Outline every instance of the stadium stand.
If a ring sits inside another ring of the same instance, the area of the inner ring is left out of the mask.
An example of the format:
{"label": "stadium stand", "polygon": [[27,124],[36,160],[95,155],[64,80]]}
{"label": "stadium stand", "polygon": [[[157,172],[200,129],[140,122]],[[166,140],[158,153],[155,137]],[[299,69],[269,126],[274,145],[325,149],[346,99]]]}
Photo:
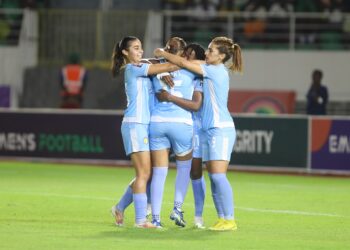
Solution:
{"label": "stadium stand", "polygon": [[[191,39],[193,38],[192,34],[198,32],[205,33],[212,32],[216,36],[224,32],[235,36],[244,47],[256,49],[313,49],[330,50],[349,49],[349,18],[347,14],[350,10],[350,5],[349,1],[329,1],[311,0],[307,1],[293,0],[284,1],[268,0],[224,1],[182,1],[164,0],[164,8],[168,7],[170,12],[166,22],[171,22],[172,30],[167,33],[181,34],[184,38]],[[172,7],[176,1],[176,10],[183,10],[180,12],[174,12]],[[191,17],[188,16],[185,10],[189,10]],[[206,30],[203,30],[203,26],[206,26]],[[235,11],[233,15],[231,10]]]}
{"label": "stadium stand", "polygon": [[[4,2],[0,2],[0,7],[1,5],[0,12],[0,46],[3,45],[7,45],[14,46],[18,45],[21,28],[23,15],[20,11],[16,10],[20,7],[16,4],[15,0],[14,2],[10,1],[6,1]],[[11,8],[6,10],[2,8]]]}
{"label": "stadium stand", "polygon": [[[179,36],[188,41],[196,41],[206,46],[211,37],[225,35],[232,37],[246,50],[277,50],[346,51],[350,49],[350,28],[349,1],[329,1],[333,4],[329,6],[322,5],[319,0],[304,1],[300,0],[275,1],[247,0],[234,1],[216,0],[199,1],[189,0],[159,0],[143,1],[132,0],[128,1],[116,0],[111,1],[85,0],[72,1],[68,0],[7,1],[3,0],[1,4],[21,3],[19,7],[44,8],[37,12],[39,20],[39,36],[35,38],[28,37],[28,42],[38,40],[38,67],[29,69],[25,73],[23,88],[20,99],[20,107],[58,107],[59,100],[57,78],[57,70],[63,63],[65,56],[74,51],[80,54],[84,63],[92,73],[89,81],[84,108],[114,108],[118,106],[113,99],[118,90],[110,82],[108,69],[111,50],[113,43],[125,34],[131,34],[147,41],[146,32],[150,10],[160,10],[163,30],[160,34],[161,39],[154,41],[154,36],[149,39],[150,43],[162,44],[166,39],[172,36]],[[6,45],[13,38],[14,44],[18,43],[19,32],[2,20],[4,10],[0,8],[0,47],[2,37],[6,36]],[[344,101],[336,101],[330,100],[328,114],[350,114],[348,102]],[[304,113],[305,102],[297,100],[295,113]],[[46,100],[35,97],[41,91],[51,97]],[[99,85],[95,81],[103,84],[105,90],[94,89]],[[19,17],[17,26],[20,30],[23,17]],[[33,78],[35,74],[40,75],[43,81]],[[2,79],[1,84],[10,84]],[[99,94],[94,97],[94,91]]]}

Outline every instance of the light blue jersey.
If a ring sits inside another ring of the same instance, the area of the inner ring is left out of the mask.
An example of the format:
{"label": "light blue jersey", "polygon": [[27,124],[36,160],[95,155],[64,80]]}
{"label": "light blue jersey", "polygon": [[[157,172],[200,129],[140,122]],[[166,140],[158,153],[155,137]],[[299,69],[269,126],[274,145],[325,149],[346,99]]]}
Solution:
{"label": "light blue jersey", "polygon": [[[176,155],[181,156],[187,154],[192,151],[193,123],[192,116],[192,112],[184,109],[171,102],[160,102],[156,99],[154,108],[152,112],[150,127],[150,150],[158,150],[167,149],[171,147]],[[175,86],[170,89],[166,87],[156,78],[153,79],[153,85],[156,92],[165,88],[173,95],[190,100],[192,99],[194,88],[194,80],[196,76],[192,73],[182,69],[171,73],[175,84]]]}
{"label": "light blue jersey", "polygon": [[152,107],[154,100],[152,86],[151,82],[147,75],[150,64],[139,63],[141,64],[127,64],[125,68],[124,74],[125,84],[125,90],[127,98],[127,107],[124,112],[123,122],[131,122],[145,124],[149,124],[150,120],[150,110]]}
{"label": "light blue jersey", "polygon": [[[182,69],[171,73],[175,86],[171,89],[163,84],[158,78],[154,77],[152,81],[155,92],[157,92],[161,89],[165,89],[171,93],[172,95],[180,97],[185,99],[192,100],[192,97],[194,89],[194,80],[196,76],[192,72]],[[182,108],[175,104],[171,102],[160,102],[157,100],[155,100],[155,105],[152,111],[151,122],[174,122],[183,123],[191,125],[193,124],[191,112],[187,110]]]}
{"label": "light blue jersey", "polygon": [[[199,110],[195,112],[192,112],[192,115],[194,124],[194,128],[202,128],[201,120],[202,110],[202,105]],[[203,80],[199,78],[196,78],[194,83],[195,87],[194,91],[203,93]]]}
{"label": "light blue jersey", "polygon": [[[193,158],[202,158],[202,141],[203,137],[202,133],[201,115],[202,111],[202,105],[199,110],[197,112],[193,112],[192,115],[194,124],[193,127],[193,153],[192,151]],[[195,81],[195,87],[194,91],[201,92],[203,92],[203,83],[202,79],[196,78]]]}
{"label": "light blue jersey", "polygon": [[203,88],[203,92],[204,98],[203,98],[202,121],[202,126],[205,131],[211,128],[223,128],[234,127],[233,120],[227,108],[229,87],[229,75],[227,70],[224,64],[214,65],[203,64],[201,65],[203,72],[204,81]]}

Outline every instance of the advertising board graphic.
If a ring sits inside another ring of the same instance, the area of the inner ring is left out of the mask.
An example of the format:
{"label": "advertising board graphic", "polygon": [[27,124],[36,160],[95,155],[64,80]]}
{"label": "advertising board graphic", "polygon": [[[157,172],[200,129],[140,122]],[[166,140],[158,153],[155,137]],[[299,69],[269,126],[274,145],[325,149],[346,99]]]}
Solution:
{"label": "advertising board graphic", "polygon": [[[234,150],[231,156],[230,164],[238,166],[277,167],[287,167],[307,169],[308,155],[310,155],[311,170],[341,170],[350,171],[350,119],[337,119],[314,117],[305,117],[249,116],[238,115],[234,117],[237,134]],[[0,157],[25,157],[63,159],[108,160],[129,160],[124,151],[120,128],[123,114],[117,112],[113,113],[100,111],[89,113],[85,112],[31,111],[20,112],[16,111],[0,111]],[[310,130],[312,135],[307,135]]]}
{"label": "advertising board graphic", "polygon": [[306,118],[280,118],[264,116],[265,117],[234,117],[237,135],[233,153],[231,157],[231,164],[236,165],[272,166],[287,167],[306,168],[307,162],[307,128],[308,124]]}
{"label": "advertising board graphic", "polygon": [[9,113],[5,112],[0,114],[0,156],[12,156],[33,157],[56,158],[81,159],[106,159],[111,160],[122,159],[126,159],[120,131],[120,126],[122,117],[117,115],[105,115],[57,113]]}
{"label": "advertising board graphic", "polygon": [[259,91],[253,90],[238,90],[234,89],[229,91],[229,96],[228,107],[230,112],[239,113],[251,113],[270,114],[274,114],[293,113],[295,106],[295,91]]}
{"label": "advertising board graphic", "polygon": [[10,98],[11,94],[10,89],[10,87],[5,85],[0,85],[0,107],[10,107],[10,102],[11,104]]}
{"label": "advertising board graphic", "polygon": [[311,168],[321,170],[350,170],[350,120],[317,118],[312,118],[312,122],[311,157]]}

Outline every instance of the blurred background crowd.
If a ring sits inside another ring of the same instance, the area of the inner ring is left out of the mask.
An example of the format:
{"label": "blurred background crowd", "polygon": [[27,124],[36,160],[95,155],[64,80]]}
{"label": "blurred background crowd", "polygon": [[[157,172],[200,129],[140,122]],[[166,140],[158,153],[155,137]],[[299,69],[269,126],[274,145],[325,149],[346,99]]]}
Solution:
{"label": "blurred background crowd", "polygon": [[321,82],[327,85],[329,93],[329,101],[327,105],[327,115],[350,115],[348,71],[346,66],[350,48],[350,1],[342,0],[152,0],[145,1],[127,0],[0,0],[0,107],[57,108],[61,106],[62,88],[62,67],[70,63],[69,58],[76,54],[80,66],[87,68],[87,74],[84,80],[84,97],[79,107],[89,109],[121,109],[125,106],[122,79],[112,80],[108,71],[110,55],[115,41],[126,35],[135,35],[143,41],[146,58],[152,55],[154,47],[161,47],[169,37],[179,36],[190,42],[196,41],[205,47],[213,37],[223,35],[231,37],[242,46],[245,59],[246,70],[243,76],[237,76],[231,84],[232,91],[248,90],[262,93],[266,91],[279,91],[293,100],[292,108],[280,112],[303,114],[307,113],[307,95],[314,86],[312,76],[315,69],[322,72]]}

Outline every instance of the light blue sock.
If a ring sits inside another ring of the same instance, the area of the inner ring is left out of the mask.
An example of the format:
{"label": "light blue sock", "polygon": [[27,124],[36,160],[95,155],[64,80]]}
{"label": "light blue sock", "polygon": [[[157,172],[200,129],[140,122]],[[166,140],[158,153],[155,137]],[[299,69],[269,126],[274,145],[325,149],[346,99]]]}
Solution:
{"label": "light blue sock", "polygon": [[120,200],[116,206],[118,210],[123,211],[132,203],[133,199],[133,191],[129,184],[128,186]]}
{"label": "light blue sock", "polygon": [[152,216],[153,220],[161,221],[160,220],[160,216],[161,208],[165,182],[168,170],[168,167],[154,167],[153,170],[151,186],[151,196],[152,204],[151,202],[152,212]]}
{"label": "light blue sock", "polygon": [[190,180],[190,173],[192,161],[192,159],[184,161],[177,160],[176,162],[177,172],[175,184],[175,189],[174,206],[180,210],[184,201],[188,188]]}
{"label": "light blue sock", "polygon": [[224,212],[222,203],[218,193],[218,190],[213,179],[212,174],[209,173],[208,175],[210,179],[211,187],[212,196],[213,200],[217,213],[218,217],[220,218],[224,218]]}
{"label": "light blue sock", "polygon": [[202,217],[204,204],[206,187],[204,177],[203,175],[200,179],[192,180],[192,186],[195,203],[195,216],[198,217]]}
{"label": "light blue sock", "polygon": [[146,193],[134,193],[133,196],[135,212],[135,223],[138,224],[144,223],[146,220],[147,202],[147,197]]}
{"label": "light blue sock", "polygon": [[224,218],[227,219],[234,219],[233,199],[233,195],[232,188],[229,182],[225,173],[216,173],[212,174],[212,179],[214,183],[220,198],[222,202],[222,206],[224,213]]}

